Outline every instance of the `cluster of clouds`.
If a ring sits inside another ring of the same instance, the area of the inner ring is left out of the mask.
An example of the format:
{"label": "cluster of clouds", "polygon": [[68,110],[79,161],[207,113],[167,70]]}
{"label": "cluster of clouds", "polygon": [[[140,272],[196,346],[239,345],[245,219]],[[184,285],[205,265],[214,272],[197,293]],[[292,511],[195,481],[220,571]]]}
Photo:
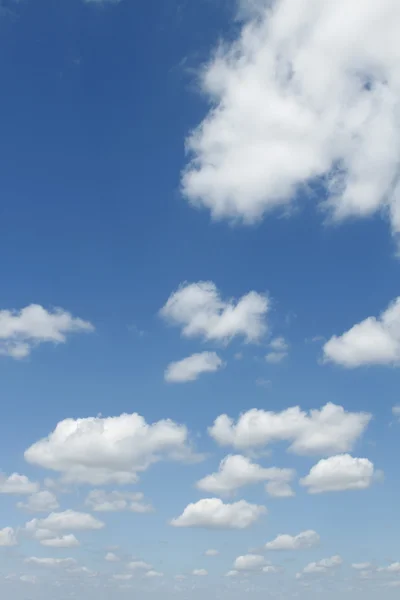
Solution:
{"label": "cluster of clouds", "polygon": [[[183,337],[197,338],[203,342],[216,343],[226,346],[235,338],[240,338],[246,343],[260,344],[269,332],[267,319],[271,303],[269,296],[252,291],[238,299],[223,299],[215,284],[210,281],[182,284],[169,298],[160,311],[160,315],[168,324],[179,327]],[[340,335],[334,335],[324,343],[322,350],[322,363],[333,363],[346,368],[353,368],[375,365],[400,365],[400,297],[397,297],[378,317],[369,316]],[[19,310],[0,310],[0,353],[18,360],[27,357],[35,347],[46,342],[56,344],[65,343],[70,333],[94,332],[95,327],[88,321],[74,317],[63,309],[48,310],[39,305],[33,304]],[[227,364],[215,350],[203,350],[169,364],[164,373],[165,381],[172,383],[182,383],[195,380],[205,373],[215,373]],[[278,364],[288,356],[289,344],[282,335],[268,341],[265,357],[267,364]]]}
{"label": "cluster of clouds", "polygon": [[[317,3],[312,0],[261,0],[257,2],[242,2],[244,22],[236,39],[221,43],[200,73],[200,90],[210,102],[210,110],[202,122],[190,134],[186,142],[190,158],[182,176],[182,192],[192,205],[207,208],[214,218],[253,223],[275,209],[288,211],[301,197],[316,197],[329,218],[337,222],[356,217],[363,218],[381,211],[389,218],[393,234],[400,231],[400,189],[398,180],[400,140],[400,82],[397,69],[400,53],[397,37],[400,24],[400,10],[397,0],[364,0]],[[322,189],[324,193],[315,193],[315,188]]]}

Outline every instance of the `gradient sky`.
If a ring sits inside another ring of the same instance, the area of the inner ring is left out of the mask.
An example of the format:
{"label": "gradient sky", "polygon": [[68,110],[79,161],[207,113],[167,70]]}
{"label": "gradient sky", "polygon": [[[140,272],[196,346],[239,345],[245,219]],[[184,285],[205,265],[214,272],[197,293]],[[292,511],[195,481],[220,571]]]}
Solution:
{"label": "gradient sky", "polygon": [[331,5],[310,0],[201,0],[93,1],[75,0],[0,0],[1,229],[0,384],[2,401],[0,448],[0,595],[21,600],[164,598],[226,599],[253,598],[395,599],[400,585],[398,460],[400,417],[397,370],[400,365],[399,235],[400,231],[400,80],[398,75],[400,10],[397,0],[341,0]]}

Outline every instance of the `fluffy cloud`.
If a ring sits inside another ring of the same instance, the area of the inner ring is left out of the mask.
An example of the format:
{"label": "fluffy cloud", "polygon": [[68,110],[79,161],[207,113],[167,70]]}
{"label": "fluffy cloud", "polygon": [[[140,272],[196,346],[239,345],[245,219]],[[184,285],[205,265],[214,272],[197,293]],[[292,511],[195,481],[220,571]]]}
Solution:
{"label": "fluffy cloud", "polygon": [[112,552],[108,552],[105,556],[105,560],[108,562],[119,562],[120,560],[120,559],[116,554]]}
{"label": "fluffy cloud", "polygon": [[168,382],[181,383],[198,379],[201,374],[214,372],[218,370],[223,366],[223,362],[216,352],[206,352],[194,354],[180,361],[170,363],[167,368],[164,375],[166,381]]}
{"label": "fluffy cloud", "polygon": [[343,454],[320,460],[317,464],[312,467],[308,475],[300,480],[300,484],[308,488],[309,493],[313,494],[326,492],[350,490],[360,490],[368,488],[372,483],[374,476],[374,464],[365,458],[354,458],[348,454]]}
{"label": "fluffy cloud", "polygon": [[127,565],[129,569],[136,571],[137,570],[150,570],[152,569],[152,565],[140,560],[134,560],[136,561],[132,561]]}
{"label": "fluffy cloud", "polygon": [[323,559],[317,562],[312,562],[308,564],[298,576],[300,576],[303,574],[318,574],[325,573],[340,566],[343,562],[342,558],[338,554],[329,558]]}
{"label": "fluffy cloud", "polygon": [[314,530],[308,530],[294,536],[287,534],[280,534],[273,540],[265,545],[266,550],[301,550],[310,548],[318,545],[320,541],[320,537]]}
{"label": "fluffy cloud", "polygon": [[54,431],[44,438],[35,443],[25,451],[25,457],[28,462],[62,473],[64,480],[71,482],[90,483],[96,485],[114,483],[123,484],[136,482],[138,472],[146,470],[151,464],[161,460],[186,460],[192,457],[188,443],[188,432],[186,427],[169,420],[162,420],[149,425],[137,412],[113,417],[94,417],[79,419],[67,419],[58,423]]}
{"label": "fluffy cloud", "polygon": [[148,578],[159,578],[164,576],[165,575],[161,572],[152,569],[145,573],[145,577]]}
{"label": "fluffy cloud", "polygon": [[370,570],[374,568],[372,564],[373,563],[366,562],[364,563],[354,563],[351,565],[353,569],[361,571]]}
{"label": "fluffy cloud", "polygon": [[283,337],[278,337],[273,339],[269,345],[270,349],[265,358],[268,363],[273,364],[281,363],[288,354],[288,350],[289,346]]}
{"label": "fluffy cloud", "polygon": [[[293,203],[308,194],[321,201],[330,218],[338,221],[352,217],[367,217],[382,209],[389,215],[393,232],[400,232],[400,187],[398,176],[400,142],[399,81],[397,68],[400,58],[398,35],[400,24],[400,8],[397,0],[366,0],[327,2],[279,0],[259,0],[256,11],[247,11],[244,24],[236,40],[220,46],[202,71],[201,90],[210,101],[210,111],[201,124],[192,131],[186,143],[191,158],[182,176],[182,192],[193,205],[209,208],[214,218],[226,218],[251,223],[277,208],[288,210]],[[315,193],[315,185],[323,189],[323,193]]]}
{"label": "fluffy cloud", "polygon": [[215,549],[209,549],[205,551],[205,555],[209,557],[219,556],[219,551]]}
{"label": "fluffy cloud", "polygon": [[41,540],[40,542],[43,546],[57,548],[65,548],[76,547],[80,545],[80,544],[76,537],[72,534],[67,534],[67,535],[46,539]]}
{"label": "fluffy cloud", "polygon": [[267,512],[266,508],[262,506],[251,504],[243,500],[233,503],[224,504],[220,499],[214,498],[200,500],[187,506],[181,515],[171,521],[171,525],[178,527],[197,527],[223,529],[244,529],[251,525]]}
{"label": "fluffy cloud", "polygon": [[149,504],[145,504],[143,501],[144,496],[141,492],[135,493],[121,492],[117,491],[107,492],[103,490],[96,489],[89,492],[89,493],[84,503],[96,512],[110,512],[129,511],[139,513],[147,513],[153,511],[153,507]]}
{"label": "fluffy cloud", "polygon": [[56,510],[59,506],[56,496],[52,492],[45,490],[34,493],[28,497],[27,502],[20,502],[16,505],[20,508],[28,510],[32,512],[47,512],[52,510]]}
{"label": "fluffy cloud", "polygon": [[94,328],[92,324],[79,318],[75,318],[69,313],[60,308],[52,311],[48,311],[40,305],[32,304],[19,311],[0,310],[0,354],[8,355],[16,359],[20,359],[28,356],[34,347],[44,342],[65,343],[67,334],[77,332],[92,332]]}
{"label": "fluffy cloud", "polygon": [[380,572],[393,573],[400,573],[400,562],[394,562],[387,566],[378,568],[379,573]]}
{"label": "fluffy cloud", "polygon": [[322,454],[326,455],[349,451],[365,430],[371,418],[369,413],[353,413],[345,411],[343,407],[329,403],[319,410],[312,410],[308,413],[304,412],[298,406],[289,408],[279,412],[252,409],[240,415],[236,424],[227,414],[220,415],[209,429],[209,434],[221,446],[231,446],[243,450],[254,448],[261,448],[273,442],[286,441],[290,443],[289,450],[297,454],[306,455]]}
{"label": "fluffy cloud", "polygon": [[76,560],[72,558],[45,558],[32,557],[25,559],[25,563],[36,565],[34,566],[51,567],[71,567],[76,565]]}
{"label": "fluffy cloud", "polygon": [[243,336],[246,342],[257,342],[267,331],[266,317],[269,307],[269,301],[267,296],[252,291],[238,300],[222,300],[216,285],[209,281],[183,285],[171,295],[167,302],[160,312],[161,316],[169,322],[182,328],[182,334],[187,337],[201,337],[206,340],[220,341],[226,343],[236,336]]}
{"label": "fluffy cloud", "polygon": [[26,531],[34,533],[37,532],[43,532],[43,536],[39,533],[38,537],[43,537],[43,539],[51,536],[46,536],[44,532],[50,532],[67,530],[71,531],[96,530],[104,528],[104,523],[95,518],[91,514],[79,512],[72,510],[67,510],[63,512],[54,512],[42,519],[34,519],[28,522],[25,527]]}
{"label": "fluffy cloud", "polygon": [[17,545],[17,541],[16,534],[13,528],[9,527],[5,527],[7,528],[0,529],[0,547],[6,547],[13,546]]}
{"label": "fluffy cloud", "polygon": [[[339,336],[334,336],[323,346],[324,360],[336,363],[344,367],[351,368],[369,365],[400,365],[400,296],[378,317],[369,317],[354,326],[346,332]],[[400,226],[400,192],[399,194],[399,228]]]}
{"label": "fluffy cloud", "polygon": [[31,482],[26,476],[15,473],[6,478],[3,474],[0,474],[0,494],[21,495],[27,495],[35,493],[39,490],[39,483]]}
{"label": "fluffy cloud", "polygon": [[248,554],[237,557],[234,563],[234,571],[247,571],[258,570],[265,564],[265,560],[263,556],[254,554]]}
{"label": "fluffy cloud", "polygon": [[192,575],[197,576],[207,576],[208,574],[207,570],[203,569],[195,569],[192,571]]}
{"label": "fluffy cloud", "polygon": [[[294,471],[290,469],[280,469],[275,467],[269,468],[264,468],[257,464],[250,461],[247,457],[240,455],[229,455],[221,461],[218,472],[209,475],[197,482],[196,487],[203,491],[214,493],[220,495],[228,495],[234,493],[240,488],[247,485],[259,483],[263,481],[268,481],[287,484],[294,476]],[[272,487],[272,496],[274,491]]]}

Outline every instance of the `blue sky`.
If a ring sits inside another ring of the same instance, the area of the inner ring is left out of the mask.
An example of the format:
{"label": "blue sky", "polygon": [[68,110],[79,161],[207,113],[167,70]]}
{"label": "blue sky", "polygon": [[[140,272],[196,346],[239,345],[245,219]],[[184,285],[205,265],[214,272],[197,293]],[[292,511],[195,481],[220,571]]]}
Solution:
{"label": "blue sky", "polygon": [[1,216],[0,386],[3,399],[0,444],[0,591],[19,600],[147,597],[274,598],[395,598],[400,579],[397,526],[399,423],[397,384],[400,361],[400,310],[398,276],[400,108],[398,75],[400,11],[395,0],[327,4],[301,0],[299,13],[290,0],[225,2],[221,0],[132,2],[5,0],[0,1]]}

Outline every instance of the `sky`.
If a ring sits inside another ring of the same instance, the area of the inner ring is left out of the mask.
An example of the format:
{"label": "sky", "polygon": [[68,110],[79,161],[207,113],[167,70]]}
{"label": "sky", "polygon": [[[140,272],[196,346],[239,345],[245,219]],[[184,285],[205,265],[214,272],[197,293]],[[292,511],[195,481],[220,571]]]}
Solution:
{"label": "sky", "polygon": [[217,600],[270,599],[397,599],[400,585],[398,456],[400,449],[400,400],[397,393],[400,362],[400,71],[400,6],[397,0],[197,0],[107,0],[0,0],[1,227],[0,384],[0,595],[18,600],[127,600],[131,598]]}

